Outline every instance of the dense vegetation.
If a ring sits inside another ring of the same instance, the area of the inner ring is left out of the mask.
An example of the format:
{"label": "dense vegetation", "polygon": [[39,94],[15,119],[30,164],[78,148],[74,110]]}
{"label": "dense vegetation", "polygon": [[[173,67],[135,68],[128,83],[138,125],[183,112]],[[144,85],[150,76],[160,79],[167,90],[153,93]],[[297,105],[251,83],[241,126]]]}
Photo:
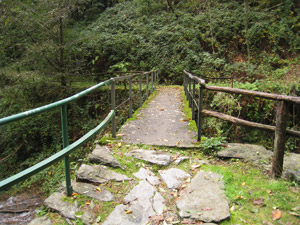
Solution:
{"label": "dense vegetation", "polygon": [[[91,74],[117,70],[144,70],[159,69],[161,82],[176,84],[181,84],[184,69],[196,74],[214,77],[233,76],[236,80],[234,87],[296,95],[300,95],[299,75],[300,25],[300,5],[298,0],[219,0],[215,1],[207,0],[127,0],[55,0],[49,1],[43,0],[33,1],[1,0],[0,5],[0,118],[57,100],[75,93],[81,89],[70,85],[71,81],[93,81]],[[9,126],[0,128],[0,159],[4,159],[13,152],[18,156],[10,161],[11,165],[22,161],[21,168],[26,167],[50,154],[60,148],[59,126],[53,129],[53,124],[59,124],[59,111],[54,111],[44,117],[38,117]],[[209,95],[207,106],[253,121],[269,124],[274,123],[275,105],[268,101],[229,96]],[[260,135],[255,131],[235,128],[235,132],[230,132],[233,128],[226,124],[209,118],[204,129],[208,135],[221,135],[249,142],[263,143],[271,148],[268,134]],[[93,125],[95,106],[85,104],[86,99],[71,106],[69,111],[77,121],[71,124],[71,139],[81,135],[82,121],[88,129]],[[299,107],[290,109],[294,116],[288,127],[299,129]],[[295,151],[300,145],[295,139],[290,139],[288,148]],[[25,161],[29,155],[34,156],[34,160]],[[102,75],[101,80],[109,77]]]}

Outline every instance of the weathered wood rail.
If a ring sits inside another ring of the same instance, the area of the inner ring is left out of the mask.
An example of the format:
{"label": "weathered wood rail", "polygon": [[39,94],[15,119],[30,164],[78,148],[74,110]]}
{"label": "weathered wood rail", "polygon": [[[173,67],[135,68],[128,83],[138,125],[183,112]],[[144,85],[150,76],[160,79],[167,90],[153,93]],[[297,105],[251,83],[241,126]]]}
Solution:
{"label": "weathered wood rail", "polygon": [[[192,111],[192,119],[197,121],[198,135],[196,140],[201,141],[201,134],[202,116],[204,115],[213,117],[224,120],[237,125],[242,126],[249,127],[271,132],[275,132],[274,151],[272,167],[272,177],[279,177],[282,175],[284,151],[285,147],[286,135],[292,136],[300,139],[300,132],[298,131],[287,129],[288,110],[287,109],[288,104],[300,104],[300,97],[291,96],[269,93],[226,87],[210,86],[206,85],[205,80],[193,75],[185,70],[184,72],[184,89]],[[203,90],[205,89],[211,91],[221,92],[235,94],[239,94],[262,98],[278,101],[276,116],[276,126],[274,126],[258,123],[245,120],[218,112],[202,109],[203,105]],[[196,84],[199,84],[199,89],[196,90]],[[198,98],[196,98],[196,91],[198,92]]]}

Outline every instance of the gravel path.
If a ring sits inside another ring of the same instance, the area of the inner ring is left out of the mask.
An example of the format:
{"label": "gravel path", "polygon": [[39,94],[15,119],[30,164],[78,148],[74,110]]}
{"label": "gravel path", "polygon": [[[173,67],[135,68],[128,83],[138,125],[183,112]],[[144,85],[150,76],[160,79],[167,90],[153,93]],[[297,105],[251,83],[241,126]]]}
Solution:
{"label": "gravel path", "polygon": [[121,134],[124,142],[132,144],[144,144],[151,145],[168,146],[189,147],[193,145],[196,141],[195,137],[196,133],[188,128],[188,123],[182,110],[183,99],[182,94],[182,88],[178,87],[159,87],[157,96],[148,104],[147,108],[141,109],[137,120],[133,120],[128,122],[120,129],[119,134]]}

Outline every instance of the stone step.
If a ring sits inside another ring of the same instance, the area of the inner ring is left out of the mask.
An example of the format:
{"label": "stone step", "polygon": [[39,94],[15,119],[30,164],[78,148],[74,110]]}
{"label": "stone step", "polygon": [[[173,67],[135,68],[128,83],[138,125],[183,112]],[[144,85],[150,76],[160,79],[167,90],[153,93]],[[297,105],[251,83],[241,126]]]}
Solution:
{"label": "stone step", "polygon": [[167,153],[161,151],[149,150],[142,149],[139,149],[131,151],[125,155],[128,156],[133,157],[135,158],[146,161],[150,163],[158,165],[167,166],[171,164],[173,160],[171,155]]}
{"label": "stone step", "polygon": [[89,156],[89,161],[93,163],[97,163],[108,166],[112,167],[119,168],[123,169],[121,165],[118,160],[114,157],[112,152],[108,147],[104,146],[96,145],[96,147],[93,151]]}
{"label": "stone step", "polygon": [[210,172],[199,171],[191,181],[191,183],[184,189],[180,192],[179,197],[176,204],[179,210],[179,214],[181,218],[189,218],[198,221],[209,222],[207,223],[213,222],[217,223],[230,217],[229,206],[229,202],[226,196],[225,196],[223,179],[222,175],[216,173]]}
{"label": "stone step", "polygon": [[48,208],[54,211],[57,211],[60,215],[64,217],[72,220],[76,220],[76,218],[80,218],[84,224],[92,224],[95,220],[97,216],[97,212],[93,212],[94,203],[93,205],[92,203],[88,205],[84,204],[85,205],[79,205],[76,199],[72,203],[63,193],[57,192],[55,192],[47,198],[44,202],[44,205]]}
{"label": "stone step", "polygon": [[[72,183],[73,192],[76,193],[90,197],[100,201],[113,201],[114,199],[114,197],[111,192],[109,192],[106,188],[98,187],[92,184],[79,182],[72,180],[71,185]],[[65,182],[63,182],[62,187],[58,190],[62,192],[65,190]]]}
{"label": "stone step", "polygon": [[131,178],[129,178],[125,175],[118,173],[117,173],[102,165],[92,165],[82,164],[77,173],[77,180],[80,181],[94,183],[99,183],[99,184],[108,182],[109,181],[122,181],[131,180]]}
{"label": "stone step", "polygon": [[116,206],[112,213],[109,215],[103,225],[144,225],[148,224],[150,217],[161,215],[163,213],[165,206],[165,200],[156,189],[156,188],[147,181],[145,180],[141,180],[138,185],[133,188],[130,192],[123,200],[123,204]]}

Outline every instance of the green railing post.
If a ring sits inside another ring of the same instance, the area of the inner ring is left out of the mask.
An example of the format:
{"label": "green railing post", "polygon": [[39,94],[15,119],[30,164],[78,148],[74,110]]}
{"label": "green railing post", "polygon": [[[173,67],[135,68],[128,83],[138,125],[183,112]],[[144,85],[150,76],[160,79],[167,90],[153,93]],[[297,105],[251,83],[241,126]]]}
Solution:
{"label": "green railing post", "polygon": [[[63,148],[65,148],[69,145],[68,136],[67,116],[67,106],[66,104],[61,107],[61,120],[62,134],[63,144]],[[70,165],[69,155],[66,155],[64,159],[65,167],[65,172],[66,186],[66,190],[67,196],[71,196],[73,192],[71,184]]]}
{"label": "green railing post", "polygon": [[[115,81],[112,77],[111,79],[111,106],[111,110],[115,111],[116,106],[115,99]],[[116,118],[115,113],[112,119],[112,137],[115,138],[116,138]]]}
{"label": "green railing post", "polygon": [[194,103],[195,99],[195,90],[196,82],[197,81],[193,80],[193,91],[192,96],[193,94],[192,101],[192,120],[195,120],[195,101]]}
{"label": "green railing post", "polygon": [[154,82],[153,77],[153,72],[151,72],[151,93],[153,93],[153,86]]}
{"label": "green railing post", "polygon": [[198,130],[197,141],[200,141],[201,139],[201,135],[202,119],[202,112],[201,114],[202,109],[203,99],[203,87],[202,89],[201,84],[199,84],[199,98],[198,107],[197,124]]}
{"label": "green railing post", "polygon": [[140,73],[139,78],[139,85],[140,99],[140,107],[141,107],[143,102],[142,87],[142,76]]}
{"label": "green railing post", "polygon": [[132,78],[130,78],[129,81],[129,118],[133,117],[132,116]]}
{"label": "green railing post", "polygon": [[149,94],[148,93],[149,79],[149,73],[147,73],[146,76],[146,95],[147,99]]}

